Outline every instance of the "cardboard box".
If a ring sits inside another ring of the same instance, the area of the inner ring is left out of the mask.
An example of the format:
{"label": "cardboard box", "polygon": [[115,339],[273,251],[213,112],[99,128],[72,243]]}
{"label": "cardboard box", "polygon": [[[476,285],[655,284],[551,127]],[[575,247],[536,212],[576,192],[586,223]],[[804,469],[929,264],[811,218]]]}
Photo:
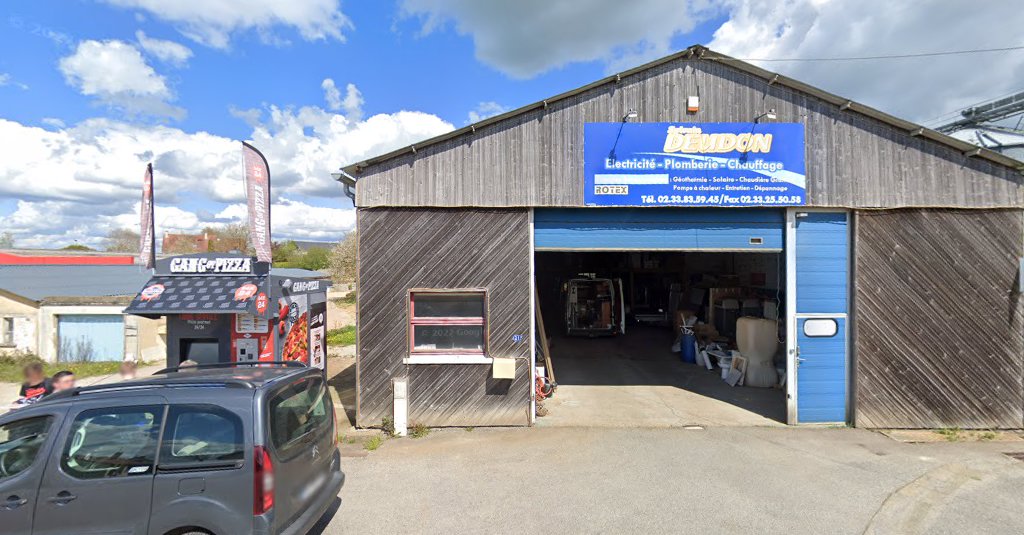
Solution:
{"label": "cardboard box", "polygon": [[693,326],[694,333],[697,339],[699,344],[703,345],[713,341],[720,335],[713,325],[701,323]]}

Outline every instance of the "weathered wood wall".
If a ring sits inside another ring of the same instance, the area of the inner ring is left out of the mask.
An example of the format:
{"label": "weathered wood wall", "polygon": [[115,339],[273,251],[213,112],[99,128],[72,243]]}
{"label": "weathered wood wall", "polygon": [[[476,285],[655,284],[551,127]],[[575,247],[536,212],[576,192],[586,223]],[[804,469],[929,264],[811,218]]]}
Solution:
{"label": "weathered wood wall", "polygon": [[[623,77],[621,82],[601,85],[538,109],[488,125],[466,134],[367,167],[358,174],[357,206],[583,206],[583,124],[589,122],[616,122],[630,109],[638,109],[640,122],[749,122],[773,107],[780,122],[802,122],[806,129],[807,194],[808,206],[866,208],[925,207],[962,207],[983,208],[1024,206],[1021,176],[1011,169],[986,160],[967,157],[954,148],[919,137],[878,120],[779,84],[769,85],[767,81],[735,67],[711,60],[678,59]],[[701,110],[693,114],[686,113],[685,97],[700,94]]]}
{"label": "weathered wood wall", "polygon": [[1024,328],[1022,321],[1021,294],[1017,292],[1018,259],[1022,254],[1022,212],[1018,210],[900,210],[879,212],[865,211],[857,212],[855,256],[856,302],[856,362],[855,389],[856,426],[874,428],[1019,428],[1024,426]]}
{"label": "weathered wood wall", "polygon": [[[392,377],[409,377],[409,421],[432,426],[529,425],[530,409],[530,249],[529,216],[526,210],[470,210],[358,209],[358,298],[357,425],[374,426],[393,413]],[[492,380],[490,365],[407,365],[409,312],[406,304],[409,288],[476,288],[488,288],[489,357],[518,357],[515,380]],[[523,341],[517,344],[512,341],[513,334],[523,335]]]}

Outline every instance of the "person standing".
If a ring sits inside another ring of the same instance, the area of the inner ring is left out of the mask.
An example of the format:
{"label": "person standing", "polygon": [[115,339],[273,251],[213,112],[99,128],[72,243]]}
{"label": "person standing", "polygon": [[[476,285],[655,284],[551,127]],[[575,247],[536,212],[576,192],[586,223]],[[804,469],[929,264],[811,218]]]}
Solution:
{"label": "person standing", "polygon": [[121,363],[119,367],[119,371],[120,377],[122,381],[127,380],[135,379],[137,375],[137,363],[133,360],[126,360]]}
{"label": "person standing", "polygon": [[74,373],[68,370],[64,370],[56,373],[51,380],[52,388],[52,392],[58,392],[75,388],[76,385]]}
{"label": "person standing", "polygon": [[45,376],[44,364],[40,362],[33,362],[26,365],[23,370],[24,381],[19,392],[19,397],[23,399],[29,399],[36,398],[53,392],[52,381]]}

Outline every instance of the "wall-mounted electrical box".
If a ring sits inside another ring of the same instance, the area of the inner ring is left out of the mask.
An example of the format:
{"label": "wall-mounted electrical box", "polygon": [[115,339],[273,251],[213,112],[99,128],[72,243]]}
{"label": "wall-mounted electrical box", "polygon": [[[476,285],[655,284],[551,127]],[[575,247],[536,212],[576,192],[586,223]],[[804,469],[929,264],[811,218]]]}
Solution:
{"label": "wall-mounted electrical box", "polygon": [[393,416],[394,434],[397,436],[406,436],[408,429],[408,377],[397,377],[392,379],[394,407]]}
{"label": "wall-mounted electrical box", "polygon": [[516,359],[512,358],[493,358],[492,363],[492,377],[496,379],[515,379],[515,369]]}
{"label": "wall-mounted electrical box", "polygon": [[699,96],[687,96],[687,112],[691,113],[695,113],[699,111]]}

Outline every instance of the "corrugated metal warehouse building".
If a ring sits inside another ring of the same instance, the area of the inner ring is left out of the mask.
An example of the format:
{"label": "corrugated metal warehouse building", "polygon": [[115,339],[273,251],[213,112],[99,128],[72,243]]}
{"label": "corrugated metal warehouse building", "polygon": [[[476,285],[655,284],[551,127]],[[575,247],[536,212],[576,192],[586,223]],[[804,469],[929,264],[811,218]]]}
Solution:
{"label": "corrugated metal warehouse building", "polygon": [[[1021,163],[696,45],[682,52],[549,99],[343,169],[341,181],[356,194],[358,242],[358,425],[374,426],[393,414],[393,379],[407,378],[409,421],[432,426],[527,425],[534,421],[535,366],[543,365],[534,308],[542,309],[559,384],[614,385],[653,389],[642,367],[654,367],[648,378],[679,373],[688,379],[664,384],[696,391],[719,375],[666,355],[676,335],[667,327],[682,308],[716,331],[697,335],[746,354],[744,328],[735,318],[752,315],[772,322],[768,357],[747,358],[747,365],[780,373],[756,388],[753,368],[747,368],[747,386],[710,386],[704,395],[736,405],[762,400],[778,404],[765,415],[781,423],[836,422],[876,428],[1019,428],[1024,426],[1024,358],[1019,267],[1024,239]],[[497,379],[492,371],[496,359],[515,359],[513,379]],[[573,324],[592,335],[572,338]]]}

